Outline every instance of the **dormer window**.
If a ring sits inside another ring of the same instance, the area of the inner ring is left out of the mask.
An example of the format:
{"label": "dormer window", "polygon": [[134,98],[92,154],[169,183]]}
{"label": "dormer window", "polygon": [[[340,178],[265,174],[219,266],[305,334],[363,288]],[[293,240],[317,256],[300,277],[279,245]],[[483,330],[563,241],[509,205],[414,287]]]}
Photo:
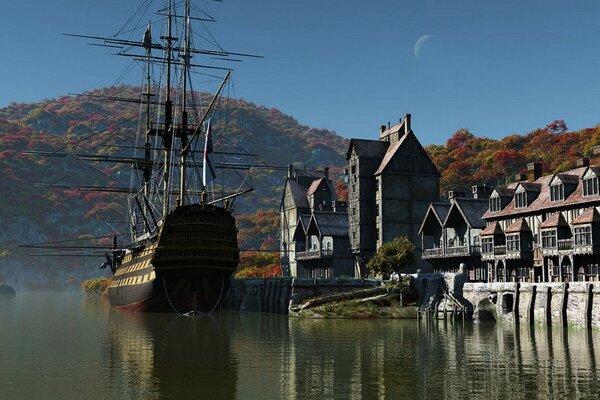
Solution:
{"label": "dormer window", "polygon": [[516,208],[520,208],[527,207],[527,193],[524,191],[520,192],[515,193],[515,206]]}
{"label": "dormer window", "polygon": [[598,195],[600,193],[599,188],[599,184],[598,177],[594,175],[590,176],[592,177],[588,177],[584,178],[583,183],[583,195],[586,196]]}
{"label": "dormer window", "polygon": [[491,197],[489,201],[489,207],[491,212],[496,212],[501,211],[501,200],[499,196],[494,196],[496,197]]}
{"label": "dormer window", "polygon": [[562,183],[558,183],[550,186],[550,197],[552,202],[556,201],[560,201],[564,200],[564,186]]}

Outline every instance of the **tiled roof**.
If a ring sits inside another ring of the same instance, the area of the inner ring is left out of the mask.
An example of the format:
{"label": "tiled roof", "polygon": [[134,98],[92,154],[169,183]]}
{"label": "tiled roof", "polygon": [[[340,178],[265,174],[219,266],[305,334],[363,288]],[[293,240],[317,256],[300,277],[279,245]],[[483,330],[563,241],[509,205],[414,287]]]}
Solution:
{"label": "tiled roof", "polygon": [[556,174],[556,177],[561,180],[562,183],[571,184],[578,184],[579,180],[579,177],[575,175],[571,175],[566,173],[558,173],[560,174]]}
{"label": "tiled roof", "polygon": [[593,208],[589,208],[583,211],[572,223],[574,225],[578,224],[582,224],[596,222],[600,222],[600,215],[597,211],[595,207]]}
{"label": "tiled roof", "polygon": [[494,235],[503,234],[504,233],[500,225],[497,221],[495,221],[490,224],[483,230],[481,231],[480,236],[490,236]]}
{"label": "tiled roof", "polygon": [[505,233],[530,232],[531,232],[531,230],[524,218],[519,218],[511,225],[505,230]]}
{"label": "tiled roof", "polygon": [[349,158],[352,150],[354,148],[356,152],[360,157],[367,158],[382,158],[387,150],[389,143],[384,141],[375,140],[357,139],[351,139],[347,153],[347,158]]}
{"label": "tiled roof", "polygon": [[544,221],[538,226],[541,228],[551,228],[555,227],[564,226],[568,227],[569,225],[564,218],[560,212],[559,212],[552,214]]}
{"label": "tiled roof", "polygon": [[541,190],[541,184],[537,183],[523,182],[519,182],[519,185],[523,187],[527,192],[540,192]]}
{"label": "tiled roof", "polygon": [[321,178],[312,182],[308,189],[307,190],[306,195],[309,195],[316,192],[316,191],[322,182],[325,182],[326,186],[327,186],[329,191],[332,195],[332,199],[335,200],[337,199],[335,189],[330,179],[322,178]]}
{"label": "tiled roof", "polygon": [[482,218],[483,214],[487,211],[489,203],[488,200],[482,199],[456,198],[454,201],[454,206],[458,208],[465,219],[467,223],[471,228],[475,228],[484,229],[486,226],[485,222]]}
{"label": "tiled roof", "polygon": [[512,197],[514,194],[514,189],[509,189],[508,187],[506,188],[498,188],[494,189],[495,193],[496,191],[500,197]]}
{"label": "tiled roof", "polygon": [[[505,208],[500,211],[494,212],[487,211],[482,218],[487,219],[493,219],[542,211],[543,210],[550,210],[575,205],[582,205],[593,203],[600,204],[600,195],[583,196],[582,188],[583,184],[581,178],[587,170],[587,167],[581,167],[566,172],[561,175],[567,175],[577,177],[577,186],[563,201],[551,201],[550,196],[550,190],[549,183],[555,175],[547,175],[540,178],[534,182],[541,184],[542,189],[539,195],[529,206],[516,209],[514,201],[511,201]],[[575,182],[574,178],[568,178],[570,181]]]}
{"label": "tiled roof", "polygon": [[[377,170],[374,174],[376,176],[382,174],[400,150],[401,149],[410,153],[417,153],[410,156],[416,156],[421,158],[429,164],[429,173],[441,176],[437,168],[414,134],[411,129],[406,135],[405,133],[398,141],[393,143],[387,150]],[[402,157],[402,154],[398,156]]]}
{"label": "tiled roof", "polygon": [[319,231],[322,236],[332,236],[337,237],[344,236],[348,236],[348,213],[330,212],[314,212],[311,220],[311,224],[315,221]]}
{"label": "tiled roof", "polygon": [[294,203],[296,207],[301,207],[308,208],[309,206],[308,200],[306,196],[306,190],[294,180],[288,178],[287,182],[289,189],[291,192]]}

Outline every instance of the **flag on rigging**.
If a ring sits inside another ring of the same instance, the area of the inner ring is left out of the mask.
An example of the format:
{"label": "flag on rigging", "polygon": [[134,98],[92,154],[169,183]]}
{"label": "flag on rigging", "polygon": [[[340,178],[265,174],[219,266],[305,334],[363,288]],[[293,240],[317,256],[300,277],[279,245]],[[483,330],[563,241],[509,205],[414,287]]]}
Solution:
{"label": "flag on rigging", "polygon": [[[210,129],[211,127],[211,122],[209,118],[207,125],[205,136],[204,150],[203,161],[203,185],[205,186],[217,177],[215,173],[211,159],[211,155],[213,152],[211,133]],[[210,176],[207,177],[207,169],[210,173]]]}
{"label": "flag on rigging", "polygon": [[148,23],[147,27],[144,33],[143,42],[145,48],[149,48],[152,46],[151,27],[150,23]]}

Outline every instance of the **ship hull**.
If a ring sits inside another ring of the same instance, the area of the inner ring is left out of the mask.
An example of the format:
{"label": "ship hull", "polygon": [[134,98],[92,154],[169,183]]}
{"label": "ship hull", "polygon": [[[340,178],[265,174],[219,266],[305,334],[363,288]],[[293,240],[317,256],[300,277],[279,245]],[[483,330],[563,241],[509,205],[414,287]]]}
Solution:
{"label": "ship hull", "polygon": [[158,235],[154,239],[130,249],[117,267],[108,291],[110,302],[115,308],[128,311],[185,313],[192,312],[209,312],[217,308],[229,288],[230,279],[239,262],[239,249],[237,245],[237,232],[234,218],[224,209],[214,206],[190,205],[178,208],[166,217]]}

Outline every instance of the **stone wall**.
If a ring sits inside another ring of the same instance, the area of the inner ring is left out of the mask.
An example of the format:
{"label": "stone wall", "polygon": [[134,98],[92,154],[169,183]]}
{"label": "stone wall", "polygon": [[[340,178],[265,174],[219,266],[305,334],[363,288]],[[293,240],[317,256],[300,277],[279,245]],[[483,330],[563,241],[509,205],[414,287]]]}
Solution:
{"label": "stone wall", "polygon": [[587,282],[572,282],[568,283],[465,283],[463,287],[463,296],[474,306],[474,316],[483,319],[489,318],[490,313],[496,321],[508,320],[523,323],[538,323],[553,324],[565,326],[570,325],[585,327],[600,327],[600,286]]}
{"label": "stone wall", "polygon": [[234,279],[225,302],[225,307],[230,310],[241,311],[263,312],[283,314],[288,314],[288,309],[290,305],[303,303],[309,299],[333,293],[348,292],[382,285],[380,281],[365,279],[314,279],[288,278],[286,279]]}

